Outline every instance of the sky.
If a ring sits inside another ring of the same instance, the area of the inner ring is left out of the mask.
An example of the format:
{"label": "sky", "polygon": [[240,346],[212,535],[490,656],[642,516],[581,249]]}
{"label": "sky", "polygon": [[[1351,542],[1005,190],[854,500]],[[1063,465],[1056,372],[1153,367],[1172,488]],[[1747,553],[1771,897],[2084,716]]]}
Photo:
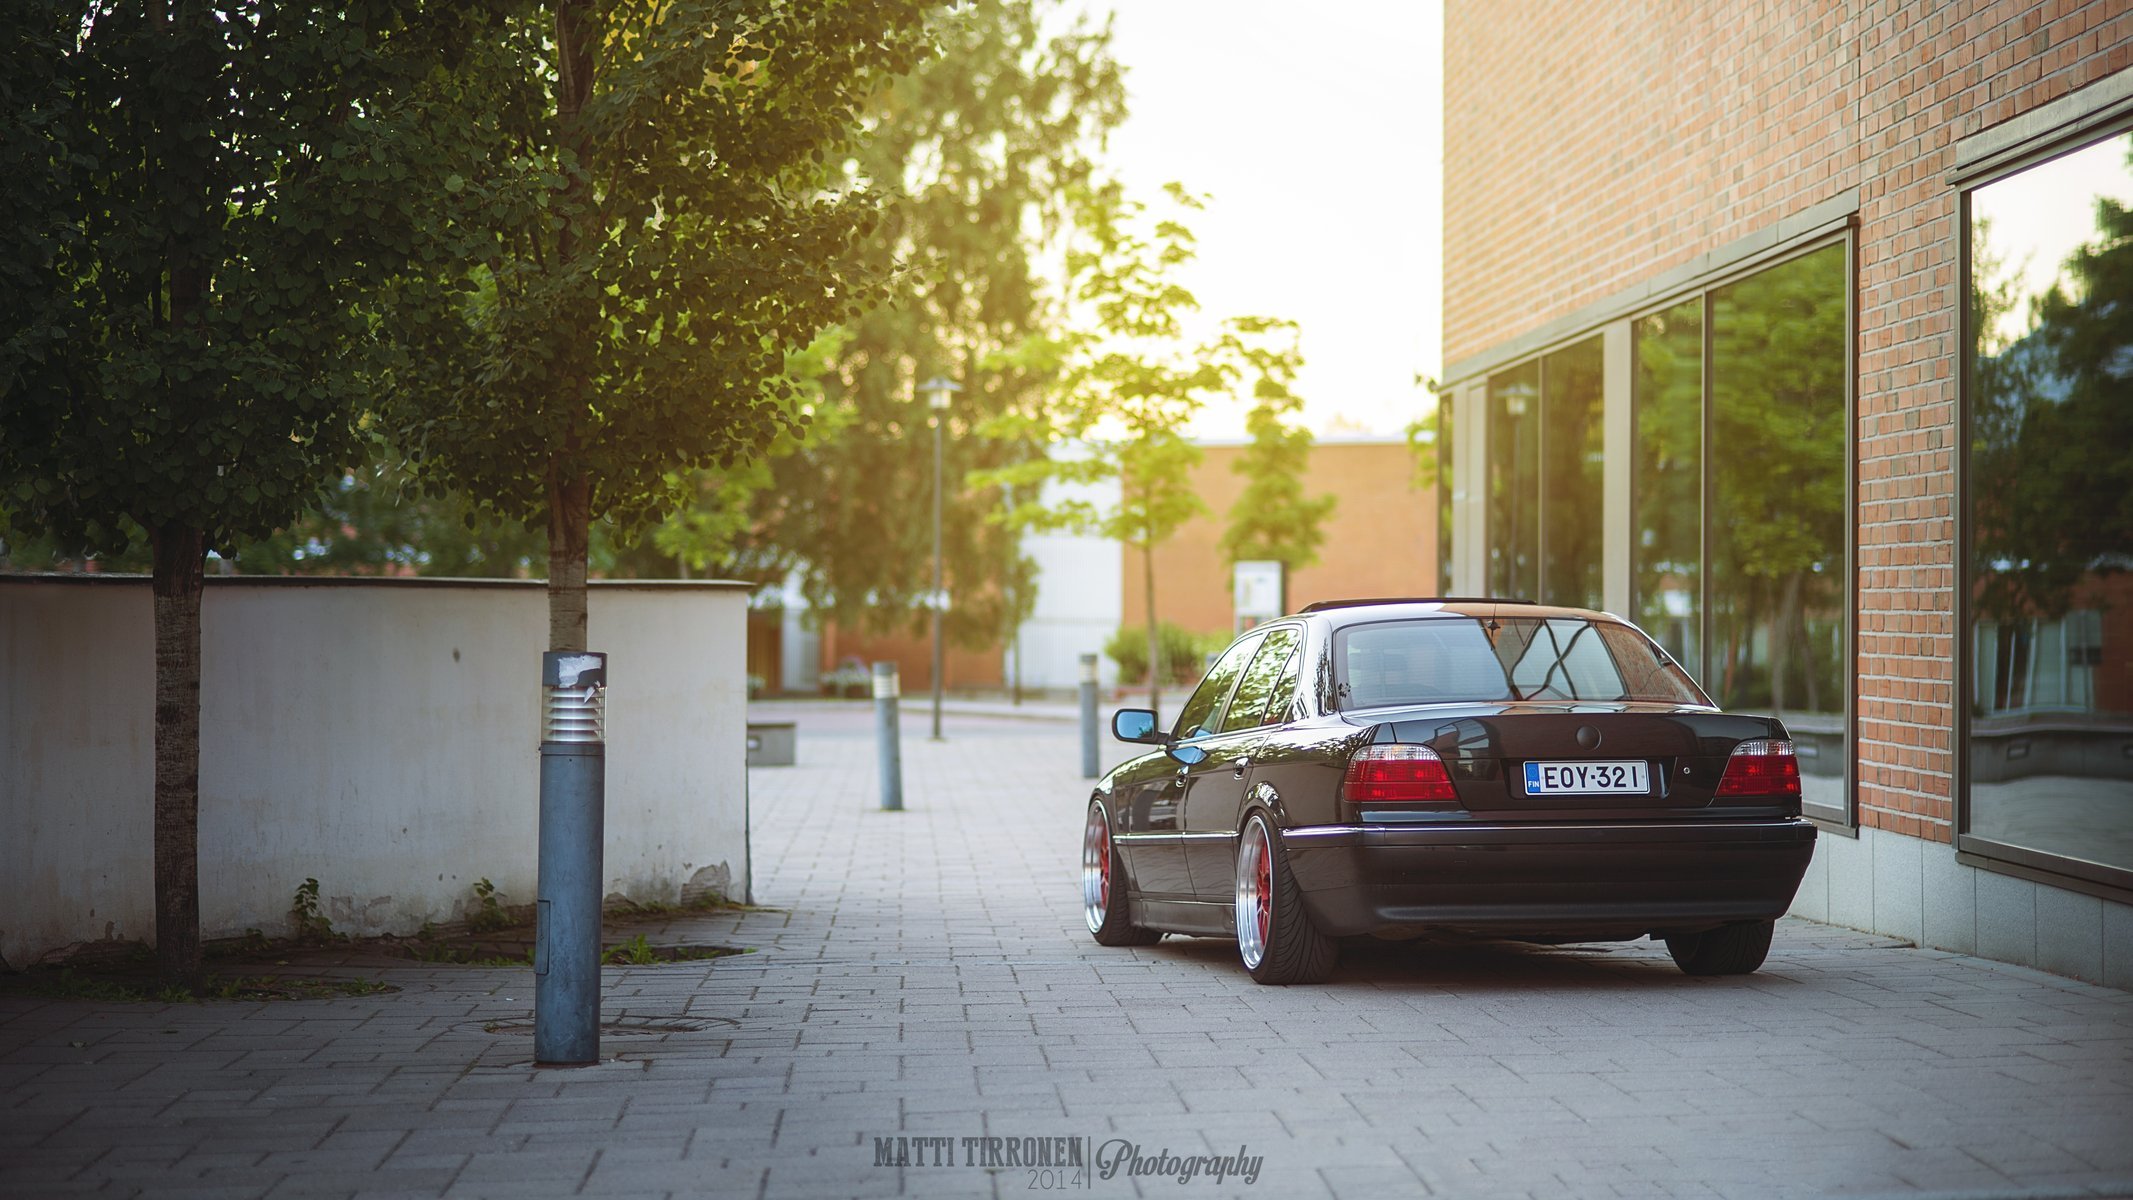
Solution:
{"label": "sky", "polygon": [[[1212,199],[1191,221],[1200,256],[1181,276],[1202,307],[1187,336],[1206,337],[1228,316],[1282,316],[1300,323],[1305,365],[1295,389],[1305,400],[1305,422],[1317,435],[1398,435],[1433,402],[1414,377],[1440,370],[1442,1],[1331,0],[1314,5],[1258,0],[1067,0],[1067,13],[1115,14],[1114,53],[1127,72],[1129,117],[1109,142],[1108,164],[1132,196],[1154,201],[1171,179]],[[1193,432],[1208,439],[1244,436],[1244,406],[1221,404],[1202,414]]]}
{"label": "sky", "polygon": [[2025,171],[1983,186],[1972,194],[1972,219],[1989,225],[1988,245],[1999,258],[2000,275],[2017,277],[2018,304],[2002,315],[1994,335],[2001,346],[2013,343],[2034,327],[2034,303],[2058,284],[2073,292],[2079,288],[2065,265],[2078,248],[2097,237],[2096,199],[2103,196],[2133,207],[2133,165],[2128,164],[2133,138],[2121,135],[2056,159],[2049,169]]}

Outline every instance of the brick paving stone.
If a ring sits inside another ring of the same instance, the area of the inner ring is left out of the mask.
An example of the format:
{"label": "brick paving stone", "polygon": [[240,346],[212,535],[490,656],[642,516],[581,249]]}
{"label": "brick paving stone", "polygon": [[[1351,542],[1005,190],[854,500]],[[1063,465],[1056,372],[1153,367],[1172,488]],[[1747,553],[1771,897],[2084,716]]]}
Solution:
{"label": "brick paving stone", "polygon": [[[1077,874],[1084,783],[1072,724],[988,714],[950,715],[943,744],[905,723],[906,814],[878,813],[868,705],[792,705],[800,765],[751,771],[757,910],[672,915],[651,939],[749,946],[748,956],[607,971],[606,1017],[722,1019],[704,1032],[606,1037],[598,1067],[538,1070],[525,1033],[486,1033],[484,1023],[531,1015],[530,971],[351,961],[335,970],[398,984],[397,994],[272,1004],[126,1005],[0,998],[0,1196],[991,1196],[1036,1194],[1027,1170],[966,1164],[962,1138],[1071,1138],[1138,1143],[1143,1155],[1259,1154],[1257,1183],[1096,1174],[1077,1189],[1118,1196],[1786,1197],[1902,1195],[1966,1199],[2133,1195],[2133,994],[1804,921],[1782,923],[1766,970],[1741,979],[1688,979],[1654,946],[1372,945],[1356,948],[1325,987],[1266,989],[1248,982],[1227,942],[1176,938],[1146,949],[1096,948],[1080,925]],[[949,1137],[954,1166],[875,1166],[875,1137]]]}

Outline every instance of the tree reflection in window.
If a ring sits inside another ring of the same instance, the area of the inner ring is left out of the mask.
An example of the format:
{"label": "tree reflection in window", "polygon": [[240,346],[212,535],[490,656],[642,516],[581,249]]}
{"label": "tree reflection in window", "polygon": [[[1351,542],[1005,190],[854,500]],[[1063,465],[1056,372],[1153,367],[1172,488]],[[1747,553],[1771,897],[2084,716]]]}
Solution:
{"label": "tree reflection in window", "polygon": [[1705,682],[1725,708],[1774,711],[1797,724],[1840,729],[1846,689],[1842,647],[1849,588],[1845,576],[1846,481],[1849,438],[1845,415],[1847,257],[1843,246],[1832,246],[1776,266],[1712,293],[1710,603],[1712,639]]}
{"label": "tree reflection in window", "polygon": [[1667,648],[1677,660],[1701,672],[1703,431],[1702,378],[1703,339],[1701,296],[1634,323],[1633,423],[1636,455],[1633,463],[1632,604],[1638,624]]}
{"label": "tree reflection in window", "polygon": [[1981,187],[1970,195],[1969,408],[1965,486],[1970,551],[1964,572],[1970,607],[1969,785],[1968,832],[2010,845],[2075,861],[2077,871],[2133,871],[2133,313],[2133,135],[2120,135]]}

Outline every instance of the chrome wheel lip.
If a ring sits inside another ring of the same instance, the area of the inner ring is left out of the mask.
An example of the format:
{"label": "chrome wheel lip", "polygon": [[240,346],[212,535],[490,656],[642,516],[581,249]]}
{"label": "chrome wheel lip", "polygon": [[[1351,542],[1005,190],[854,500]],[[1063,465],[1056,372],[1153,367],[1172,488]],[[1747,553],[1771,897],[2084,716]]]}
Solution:
{"label": "chrome wheel lip", "polygon": [[1101,804],[1091,804],[1085,829],[1082,862],[1082,885],[1085,921],[1091,934],[1100,931],[1108,915],[1112,875],[1111,848],[1106,813]]}
{"label": "chrome wheel lip", "polygon": [[1269,838],[1262,820],[1254,816],[1247,824],[1239,840],[1239,850],[1235,872],[1235,920],[1240,958],[1248,969],[1256,969],[1265,959],[1271,912],[1267,893],[1271,867]]}

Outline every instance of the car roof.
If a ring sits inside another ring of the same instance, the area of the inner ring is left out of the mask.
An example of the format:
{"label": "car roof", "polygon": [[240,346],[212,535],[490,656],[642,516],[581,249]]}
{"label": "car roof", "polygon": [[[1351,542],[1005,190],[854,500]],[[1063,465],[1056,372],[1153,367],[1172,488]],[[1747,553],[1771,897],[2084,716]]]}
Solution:
{"label": "car roof", "polygon": [[1570,618],[1619,622],[1620,618],[1602,611],[1566,606],[1542,604],[1525,599],[1474,597],[1397,597],[1322,601],[1302,608],[1299,616],[1314,616],[1334,625],[1346,625],[1391,619],[1424,619],[1434,617],[1481,617]]}

